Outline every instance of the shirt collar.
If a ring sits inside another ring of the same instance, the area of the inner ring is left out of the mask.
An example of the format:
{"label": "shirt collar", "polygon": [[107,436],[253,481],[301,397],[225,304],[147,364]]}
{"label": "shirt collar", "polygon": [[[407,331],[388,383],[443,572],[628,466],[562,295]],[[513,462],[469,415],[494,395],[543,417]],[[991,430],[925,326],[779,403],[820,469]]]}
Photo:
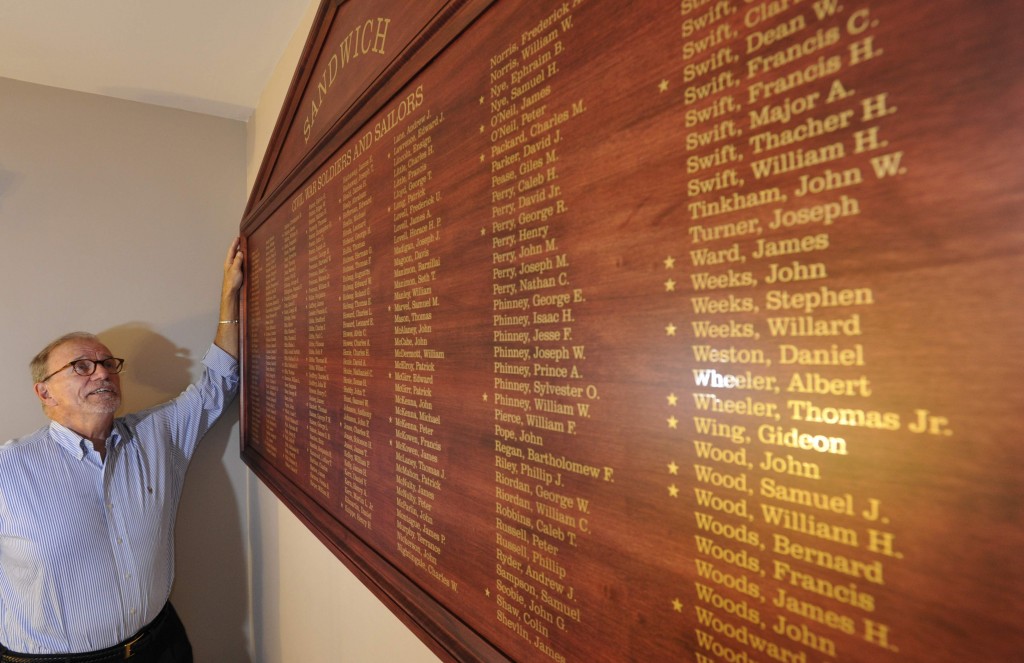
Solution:
{"label": "shirt collar", "polygon": [[[50,420],[50,433],[52,438],[69,453],[79,460],[84,459],[86,452],[83,437],[77,433],[57,422]],[[132,439],[133,434],[131,428],[122,419],[115,419],[110,437],[108,439],[108,449],[117,447],[124,442]]]}

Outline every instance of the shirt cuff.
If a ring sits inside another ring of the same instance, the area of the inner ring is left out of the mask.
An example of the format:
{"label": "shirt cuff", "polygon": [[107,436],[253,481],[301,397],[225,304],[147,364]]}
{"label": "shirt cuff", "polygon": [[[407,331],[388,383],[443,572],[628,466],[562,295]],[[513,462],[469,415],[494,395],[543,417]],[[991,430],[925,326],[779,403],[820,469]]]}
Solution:
{"label": "shirt cuff", "polygon": [[203,362],[205,366],[217,374],[225,376],[238,376],[238,361],[233,357],[215,344],[212,344],[204,357]]}

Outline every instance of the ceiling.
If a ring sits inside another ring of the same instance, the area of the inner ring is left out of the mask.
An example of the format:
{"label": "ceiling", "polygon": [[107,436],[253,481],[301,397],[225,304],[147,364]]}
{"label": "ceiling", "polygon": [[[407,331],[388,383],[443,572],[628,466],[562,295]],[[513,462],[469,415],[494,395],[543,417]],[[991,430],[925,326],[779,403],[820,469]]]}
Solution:
{"label": "ceiling", "polygon": [[237,120],[248,120],[273,70],[312,0],[0,0],[0,77],[202,113]]}

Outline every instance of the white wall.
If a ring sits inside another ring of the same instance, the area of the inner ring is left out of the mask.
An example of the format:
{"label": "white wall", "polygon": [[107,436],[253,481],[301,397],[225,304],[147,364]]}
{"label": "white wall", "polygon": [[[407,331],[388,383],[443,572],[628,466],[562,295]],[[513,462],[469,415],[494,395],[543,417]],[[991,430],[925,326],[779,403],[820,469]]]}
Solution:
{"label": "white wall", "polygon": [[[176,395],[200,373],[200,362],[213,337],[217,317],[224,252],[237,231],[245,201],[245,124],[176,110],[0,79],[0,340],[5,378],[0,381],[0,440],[28,434],[46,422],[33,393],[27,363],[47,342],[69,330],[97,332],[113,352],[127,359],[123,382],[126,412],[157,403]],[[205,439],[190,470],[177,527],[178,567],[173,599],[191,634],[199,663],[247,660],[248,584],[243,512],[246,472],[238,457],[237,413],[230,413]]]}
{"label": "white wall", "polygon": [[[431,662],[439,660],[330,553],[266,487],[250,474],[248,503],[252,557],[252,608],[255,661],[262,663],[292,663],[299,660],[317,663]],[[319,3],[313,0],[263,95],[248,130],[248,181],[251,189]]]}

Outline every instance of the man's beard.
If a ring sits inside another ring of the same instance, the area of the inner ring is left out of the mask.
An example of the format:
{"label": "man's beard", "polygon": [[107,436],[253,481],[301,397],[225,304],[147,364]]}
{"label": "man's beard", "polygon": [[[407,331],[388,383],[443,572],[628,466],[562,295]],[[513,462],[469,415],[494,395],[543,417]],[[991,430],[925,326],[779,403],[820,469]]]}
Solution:
{"label": "man's beard", "polygon": [[[120,393],[112,383],[106,383],[97,386],[86,398],[83,404],[83,410],[90,413],[106,414],[115,412],[120,407],[121,401]],[[98,395],[98,398],[91,398],[98,389],[108,389],[110,390]]]}

